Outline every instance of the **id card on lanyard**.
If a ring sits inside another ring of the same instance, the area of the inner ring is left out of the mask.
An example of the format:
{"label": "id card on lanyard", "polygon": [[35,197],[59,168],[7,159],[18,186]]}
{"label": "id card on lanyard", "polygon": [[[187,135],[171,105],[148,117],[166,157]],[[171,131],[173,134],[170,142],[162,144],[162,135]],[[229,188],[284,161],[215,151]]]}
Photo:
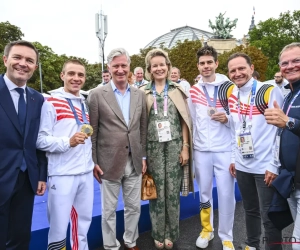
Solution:
{"label": "id card on lanyard", "polygon": [[170,123],[169,121],[155,121],[158,134],[159,142],[163,142],[170,141],[172,140],[171,136]]}
{"label": "id card on lanyard", "polygon": [[254,151],[252,137],[250,132],[246,132],[239,135],[240,149],[241,153],[244,159],[245,158],[253,158],[254,156]]}
{"label": "id card on lanyard", "polygon": [[[172,140],[171,131],[171,126],[169,120],[159,121],[156,120],[155,122],[157,131],[158,133],[159,142],[163,142],[170,141]],[[168,83],[166,82],[164,89],[164,104],[163,111],[164,117],[167,117],[168,115]],[[158,113],[157,102],[157,94],[155,86],[155,84],[153,84],[152,89],[154,101],[153,106],[155,115],[159,114]]]}
{"label": "id card on lanyard", "polygon": [[[255,79],[253,82],[251,93],[251,99],[249,94],[248,100],[248,104],[247,108],[248,110],[249,102],[249,98],[250,100],[249,123],[247,127],[247,124],[246,120],[247,114],[247,109],[244,116],[241,114],[240,101],[240,92],[238,92],[238,108],[237,106],[239,120],[241,124],[240,130],[237,133],[238,141],[238,145],[243,158],[254,158],[254,147],[251,133],[252,123],[252,116],[255,99],[257,85],[257,81]],[[245,131],[248,127],[248,132]]]}

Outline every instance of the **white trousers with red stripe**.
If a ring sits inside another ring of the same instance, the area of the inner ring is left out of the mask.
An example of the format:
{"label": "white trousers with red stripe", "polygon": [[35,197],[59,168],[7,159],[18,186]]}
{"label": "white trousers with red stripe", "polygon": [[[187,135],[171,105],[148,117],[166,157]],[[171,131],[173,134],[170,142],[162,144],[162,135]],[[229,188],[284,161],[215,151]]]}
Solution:
{"label": "white trousers with red stripe", "polygon": [[48,237],[48,250],[58,250],[65,249],[66,235],[69,222],[71,231],[70,236],[72,250],[88,250],[87,235],[92,218],[93,200],[94,195],[93,182],[94,184],[93,176],[93,172],[86,173],[88,174],[65,176],[52,176],[48,178],[48,218],[50,226]]}
{"label": "white trousers with red stripe", "polygon": [[200,217],[202,226],[202,230],[208,232],[212,230],[213,232],[213,211],[212,206],[213,202],[212,198],[213,176],[215,176],[216,180],[218,199],[219,225],[218,233],[221,240],[224,241],[232,241],[233,239],[232,231],[234,219],[235,204],[234,187],[234,178],[230,175],[229,168],[231,160],[231,152],[201,152],[194,149],[194,161],[195,175],[199,188],[200,204],[201,208]]}

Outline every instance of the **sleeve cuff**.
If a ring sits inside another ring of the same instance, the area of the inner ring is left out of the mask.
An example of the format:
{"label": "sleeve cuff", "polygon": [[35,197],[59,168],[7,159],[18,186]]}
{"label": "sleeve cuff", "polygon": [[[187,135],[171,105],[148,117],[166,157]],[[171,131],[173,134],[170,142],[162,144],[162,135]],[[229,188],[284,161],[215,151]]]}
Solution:
{"label": "sleeve cuff", "polygon": [[226,114],[227,119],[227,123],[224,124],[225,126],[229,128],[230,126],[230,116]]}
{"label": "sleeve cuff", "polygon": [[235,157],[231,157],[231,163],[234,164],[235,164]]}
{"label": "sleeve cuff", "polygon": [[274,165],[270,165],[267,169],[268,171],[274,174],[278,175],[279,173],[279,167],[278,167]]}
{"label": "sleeve cuff", "polygon": [[64,137],[63,139],[65,152],[69,150],[71,147],[70,142],[70,138],[68,137]]}

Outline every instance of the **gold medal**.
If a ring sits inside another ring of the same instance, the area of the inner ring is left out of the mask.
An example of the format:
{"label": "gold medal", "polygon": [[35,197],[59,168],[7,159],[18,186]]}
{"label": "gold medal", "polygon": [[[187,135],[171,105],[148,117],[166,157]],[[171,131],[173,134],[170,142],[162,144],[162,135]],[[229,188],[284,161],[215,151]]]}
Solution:
{"label": "gold medal", "polygon": [[208,116],[211,116],[217,112],[217,109],[214,107],[209,107],[207,111]]}
{"label": "gold medal", "polygon": [[91,136],[93,134],[93,130],[92,126],[88,124],[84,124],[81,128],[81,132],[86,134],[87,136]]}

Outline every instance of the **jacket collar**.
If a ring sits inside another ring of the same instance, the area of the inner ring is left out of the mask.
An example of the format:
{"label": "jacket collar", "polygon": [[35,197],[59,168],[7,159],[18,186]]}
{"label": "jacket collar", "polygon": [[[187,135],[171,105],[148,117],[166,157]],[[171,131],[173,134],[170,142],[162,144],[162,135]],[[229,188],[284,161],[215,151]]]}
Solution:
{"label": "jacket collar", "polygon": [[290,84],[288,84],[285,86],[284,87],[284,88],[289,89],[293,92],[298,91],[300,88],[300,80],[297,81],[292,84],[293,88],[293,91],[291,88]]}
{"label": "jacket collar", "polygon": [[253,83],[253,80],[255,79],[251,78],[246,84],[239,88],[237,89],[242,92],[247,92],[251,91]]}

